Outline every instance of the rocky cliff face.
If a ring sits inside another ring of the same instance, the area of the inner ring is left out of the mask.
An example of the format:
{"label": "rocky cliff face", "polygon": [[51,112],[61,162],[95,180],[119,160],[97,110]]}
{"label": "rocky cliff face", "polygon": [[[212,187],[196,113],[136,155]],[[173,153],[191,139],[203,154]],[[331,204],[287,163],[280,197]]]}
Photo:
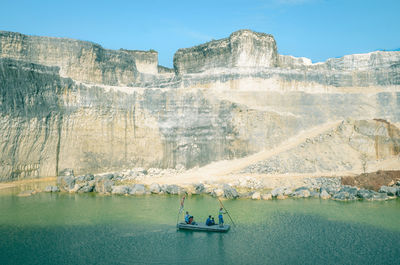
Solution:
{"label": "rocky cliff face", "polygon": [[384,120],[346,120],[336,127],[326,131],[314,137],[307,138],[306,141],[300,143],[295,147],[252,165],[243,170],[244,173],[276,173],[280,174],[301,172],[304,173],[319,173],[351,171],[355,169],[365,171],[371,169],[377,161],[399,156],[400,152],[400,129]]}
{"label": "rocky cliff face", "polygon": [[17,33],[11,32],[0,31],[0,58],[10,58],[50,66],[58,66],[60,69],[60,75],[64,77],[68,77],[81,82],[95,83],[113,85],[122,85],[136,82],[139,77],[140,73],[152,74],[157,73],[158,57],[156,52],[120,50],[117,51],[104,49],[99,45],[94,43],[69,39],[44,37],[29,36]]}
{"label": "rocky cliff face", "polygon": [[[55,176],[60,169],[73,168],[76,174],[103,172],[135,167],[193,167],[206,165],[214,161],[242,157],[278,146],[303,131],[332,121],[384,119],[392,123],[400,122],[400,52],[377,52],[361,55],[352,55],[316,64],[305,58],[297,58],[278,54],[275,42],[271,35],[243,30],[232,34],[229,38],[178,51],[174,57],[174,71],[157,65],[157,52],[106,50],[93,43],[64,39],[26,36],[18,33],[0,32],[0,160],[3,165],[0,169],[0,179],[5,180],[36,176]],[[333,142],[324,150],[313,145],[304,149],[299,147],[287,161],[297,161],[274,172],[312,172],[306,167],[297,167],[297,162],[312,159],[326,151],[314,171],[343,169],[335,161],[346,148],[354,148],[353,144]],[[391,133],[379,141],[379,160],[398,156],[398,133]],[[376,141],[368,140],[379,136],[380,130],[371,129],[371,135],[367,136],[358,129],[370,126],[362,126],[360,121],[345,126],[347,134],[362,135],[351,139],[364,139],[365,146],[374,150]],[[280,160],[276,156],[274,160],[261,162],[247,171],[262,172],[258,168]],[[345,167],[358,168],[360,161],[343,161]],[[346,137],[340,134],[334,139],[343,141]],[[376,159],[368,150],[368,160]]]}
{"label": "rocky cliff face", "polygon": [[234,67],[275,67],[278,63],[278,57],[276,43],[274,39],[271,35],[267,34],[253,32],[249,30],[241,30],[231,34],[229,38],[212,41],[202,45],[184,49],[179,49],[174,56],[174,67],[177,74],[196,73],[203,72],[210,69],[221,67],[231,68]]}

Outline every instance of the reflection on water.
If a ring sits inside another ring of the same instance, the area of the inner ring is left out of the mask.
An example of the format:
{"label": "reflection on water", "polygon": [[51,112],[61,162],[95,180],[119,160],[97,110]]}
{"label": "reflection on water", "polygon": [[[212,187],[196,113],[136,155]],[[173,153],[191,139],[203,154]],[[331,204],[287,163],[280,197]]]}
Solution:
{"label": "reflection on water", "polygon": [[[243,200],[225,201],[224,205],[228,208],[237,225],[226,234],[175,230],[176,216],[179,206],[179,198],[175,196],[150,196],[136,197],[114,196],[102,196],[90,194],[48,194],[43,193],[28,197],[20,197],[0,194],[0,264],[200,264],[331,264],[398,264],[400,260],[398,249],[400,249],[400,201],[343,203],[313,199],[274,201],[259,201]],[[205,196],[192,196],[187,199],[185,206],[198,221],[204,221],[209,214],[216,216],[219,204],[217,199]]]}

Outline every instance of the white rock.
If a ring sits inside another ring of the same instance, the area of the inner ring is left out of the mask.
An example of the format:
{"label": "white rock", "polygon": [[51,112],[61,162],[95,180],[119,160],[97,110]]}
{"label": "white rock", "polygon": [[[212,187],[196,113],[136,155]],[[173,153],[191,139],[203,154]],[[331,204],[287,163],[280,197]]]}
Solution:
{"label": "white rock", "polygon": [[251,198],[254,200],[260,200],[261,199],[261,195],[260,192],[257,192],[253,193],[253,194]]}

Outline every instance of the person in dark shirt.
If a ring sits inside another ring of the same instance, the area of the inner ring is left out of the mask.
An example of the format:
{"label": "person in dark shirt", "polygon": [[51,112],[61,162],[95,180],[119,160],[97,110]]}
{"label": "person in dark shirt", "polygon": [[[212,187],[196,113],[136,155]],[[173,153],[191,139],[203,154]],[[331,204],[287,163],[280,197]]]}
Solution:
{"label": "person in dark shirt", "polygon": [[213,225],[211,217],[211,215],[209,215],[208,219],[206,221],[206,225],[209,226]]}

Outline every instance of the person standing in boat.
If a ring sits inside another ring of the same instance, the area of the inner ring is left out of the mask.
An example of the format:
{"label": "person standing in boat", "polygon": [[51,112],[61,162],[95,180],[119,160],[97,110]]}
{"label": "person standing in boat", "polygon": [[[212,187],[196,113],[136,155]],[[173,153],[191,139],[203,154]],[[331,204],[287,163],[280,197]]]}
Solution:
{"label": "person standing in boat", "polygon": [[224,213],[222,206],[219,211],[219,216],[218,214],[219,220],[219,226],[222,227],[224,226],[223,214],[227,213],[225,211]]}
{"label": "person standing in boat", "polygon": [[190,216],[188,211],[186,211],[185,220],[186,223],[189,224],[189,220]]}

